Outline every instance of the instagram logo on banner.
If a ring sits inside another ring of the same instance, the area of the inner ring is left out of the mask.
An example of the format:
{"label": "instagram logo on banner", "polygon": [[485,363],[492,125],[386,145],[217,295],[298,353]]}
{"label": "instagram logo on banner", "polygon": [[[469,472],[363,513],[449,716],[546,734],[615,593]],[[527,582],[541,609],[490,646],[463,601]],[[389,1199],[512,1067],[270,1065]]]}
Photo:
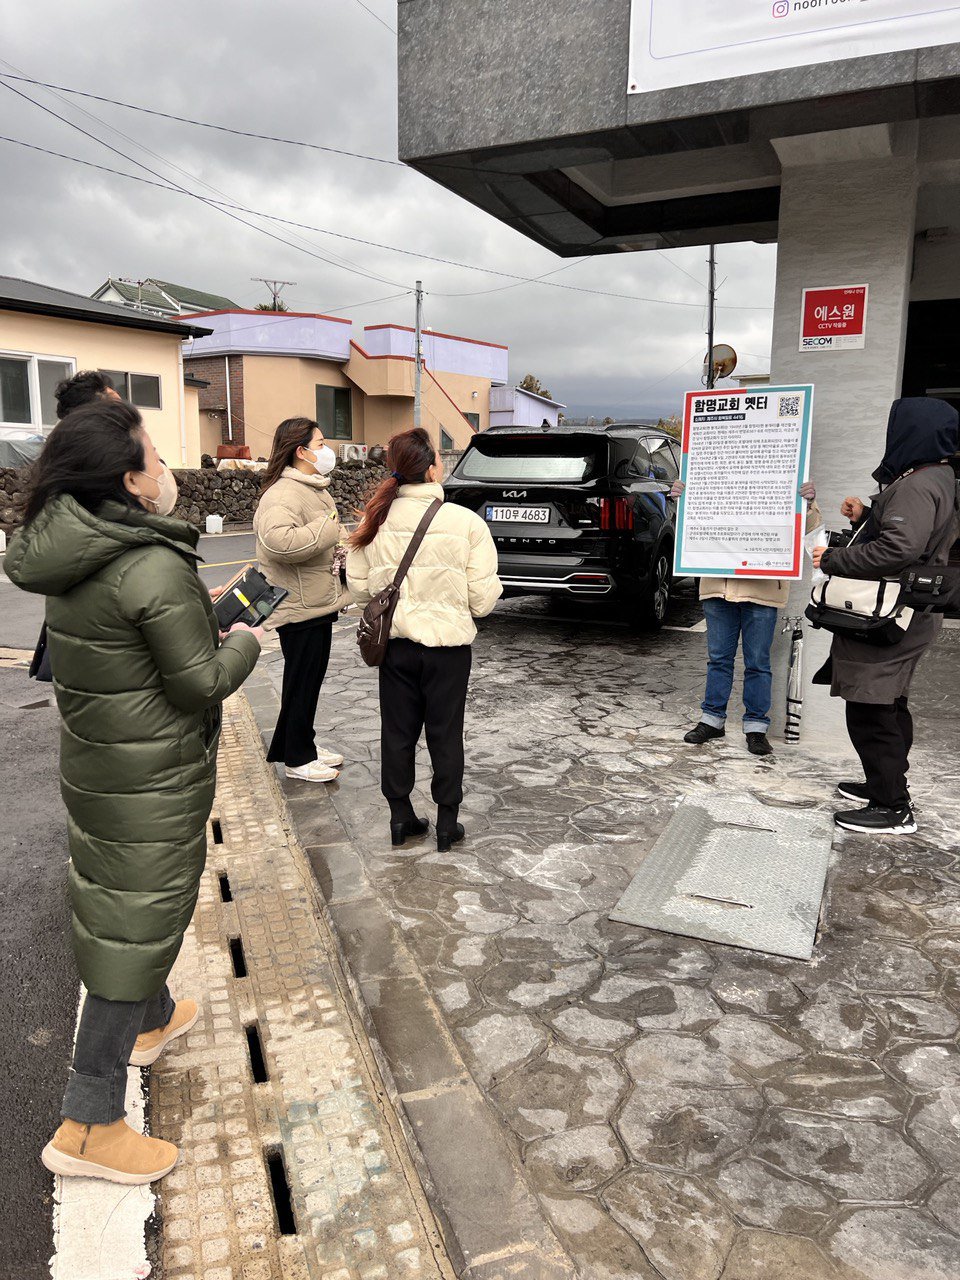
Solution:
{"label": "instagram logo on banner", "polygon": [[772,16],[775,18],[780,18],[788,16],[790,7],[789,0],[774,0],[772,8]]}

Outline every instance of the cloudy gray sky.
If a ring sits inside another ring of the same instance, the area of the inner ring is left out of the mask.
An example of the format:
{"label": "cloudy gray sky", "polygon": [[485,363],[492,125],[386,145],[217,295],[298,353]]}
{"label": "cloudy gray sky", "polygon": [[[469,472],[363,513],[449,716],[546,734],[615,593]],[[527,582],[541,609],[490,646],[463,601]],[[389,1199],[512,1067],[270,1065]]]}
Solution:
{"label": "cloudy gray sky", "polygon": [[[338,239],[334,232],[519,275],[535,276],[564,265],[560,259],[410,170],[201,129],[20,83],[14,87],[94,136],[90,138],[9,90],[0,87],[0,135],[154,180],[141,165],[188,191],[324,229],[302,232],[244,215],[255,230],[194,199],[0,142],[0,271],[88,294],[108,276],[159,277],[224,294],[248,307],[265,298],[253,275],[296,280],[283,296],[293,310],[341,311],[356,323],[413,322],[412,296],[372,302],[425,282],[425,322],[434,328],[509,344],[512,379],[533,372],[577,413],[648,414],[675,411],[683,391],[698,384],[703,349],[705,249],[585,259],[563,271],[562,283],[697,306],[656,305],[528,285],[492,292],[510,280]],[[132,4],[127,0],[37,0],[5,7],[0,70],[215,123],[396,159],[396,6],[389,1],[337,0],[214,0]],[[720,303],[757,304],[757,311],[720,310],[716,336],[741,352],[740,372],[767,372],[776,248],[744,244],[719,249]]]}

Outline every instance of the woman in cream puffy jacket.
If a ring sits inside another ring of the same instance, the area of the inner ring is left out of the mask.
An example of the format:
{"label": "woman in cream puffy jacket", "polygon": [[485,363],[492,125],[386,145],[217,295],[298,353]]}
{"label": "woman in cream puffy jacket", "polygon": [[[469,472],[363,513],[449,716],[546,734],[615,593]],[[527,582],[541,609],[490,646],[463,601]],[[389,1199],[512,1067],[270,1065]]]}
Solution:
{"label": "woman in cream puffy jacket", "polygon": [[277,428],[254,523],[260,567],[269,581],[290,593],[266,624],[277,628],[284,659],[281,708],[268,755],[269,761],[283,761],[288,777],[313,782],[336,780],[343,756],[327,747],[316,746],[314,723],[320,690],[330,656],[333,620],[349,599],[335,566],[335,552],[342,534],[337,509],[330,495],[328,475],[335,465],[335,454],[327,447],[317,422],[304,418],[285,419]]}
{"label": "woman in cream puffy jacket", "polygon": [[[390,806],[392,842],[402,846],[407,836],[425,834],[429,823],[415,814],[410,798],[415,780],[415,749],[424,728],[433,767],[432,796],[438,806],[436,829],[438,849],[445,850],[465,836],[458,819],[464,769],[463,720],[477,619],[490,613],[501,593],[496,549],[486,523],[472,511],[454,504],[445,504],[437,511],[402,585],[385,658],[379,669],[380,690],[382,791]],[[362,522],[351,539],[347,565],[348,584],[355,599],[363,605],[391,583],[413,535],[434,500],[443,500],[443,464],[425,430],[416,429],[393,436],[388,445],[387,464],[391,472],[367,503]]]}

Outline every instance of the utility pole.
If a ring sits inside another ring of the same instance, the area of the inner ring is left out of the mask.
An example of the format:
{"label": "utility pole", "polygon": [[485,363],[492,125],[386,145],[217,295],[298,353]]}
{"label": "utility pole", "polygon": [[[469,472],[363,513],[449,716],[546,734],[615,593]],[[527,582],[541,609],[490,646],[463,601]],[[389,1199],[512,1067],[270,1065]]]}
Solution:
{"label": "utility pole", "polygon": [[706,386],[710,391],[715,387],[715,375],[713,354],[714,340],[716,293],[716,245],[712,243],[709,247],[708,270],[708,295],[707,364]]}
{"label": "utility pole", "polygon": [[415,429],[421,426],[421,392],[423,357],[422,340],[422,307],[423,295],[422,282],[417,279],[415,294],[416,301],[415,322],[415,373],[414,406],[413,416]]}
{"label": "utility pole", "polygon": [[283,287],[295,287],[298,282],[283,280],[273,280],[257,277],[251,278],[253,282],[264,283],[271,292],[272,298],[272,310],[279,310],[280,297]]}

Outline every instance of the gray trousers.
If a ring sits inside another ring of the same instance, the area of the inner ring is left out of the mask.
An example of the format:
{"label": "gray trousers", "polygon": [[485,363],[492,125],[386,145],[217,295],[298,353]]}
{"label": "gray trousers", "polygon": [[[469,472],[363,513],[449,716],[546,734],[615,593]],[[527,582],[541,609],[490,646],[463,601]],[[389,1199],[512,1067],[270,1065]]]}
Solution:
{"label": "gray trousers", "polygon": [[146,1001],[132,1002],[112,1001],[88,994],[84,1003],[77,1034],[72,1066],[61,1110],[62,1117],[84,1124],[109,1125],[124,1116],[128,1063],[138,1035],[168,1025],[176,1006],[166,985],[158,995]]}

